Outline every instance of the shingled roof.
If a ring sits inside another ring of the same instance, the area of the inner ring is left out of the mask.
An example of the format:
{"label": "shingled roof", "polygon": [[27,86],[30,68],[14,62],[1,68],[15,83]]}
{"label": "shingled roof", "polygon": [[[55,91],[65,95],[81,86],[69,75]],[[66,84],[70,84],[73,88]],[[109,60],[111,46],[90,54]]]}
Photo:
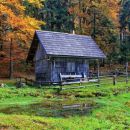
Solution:
{"label": "shingled roof", "polygon": [[35,54],[37,48],[37,44],[39,43],[42,44],[43,47],[46,53],[46,55],[55,56],[73,57],[93,58],[105,58],[106,56],[104,54],[93,39],[92,40],[91,36],[80,35],[64,33],[59,32],[45,31],[36,31],[35,34],[30,50],[28,56],[27,60],[32,60]]}

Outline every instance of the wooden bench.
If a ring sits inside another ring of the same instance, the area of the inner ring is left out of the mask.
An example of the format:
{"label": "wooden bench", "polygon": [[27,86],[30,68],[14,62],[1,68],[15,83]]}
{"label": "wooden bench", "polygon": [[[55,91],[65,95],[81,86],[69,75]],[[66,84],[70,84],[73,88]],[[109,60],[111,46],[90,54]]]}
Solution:
{"label": "wooden bench", "polygon": [[85,80],[85,77],[84,79],[82,75],[73,75],[69,74],[71,75],[66,74],[68,75],[62,74],[60,72],[60,76],[61,84],[68,84],[79,83],[84,80]]}

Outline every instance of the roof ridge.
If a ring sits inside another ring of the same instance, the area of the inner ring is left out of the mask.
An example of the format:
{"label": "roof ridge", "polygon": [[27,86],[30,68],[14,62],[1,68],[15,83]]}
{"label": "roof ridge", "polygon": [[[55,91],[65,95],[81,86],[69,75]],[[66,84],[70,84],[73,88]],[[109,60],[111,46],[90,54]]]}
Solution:
{"label": "roof ridge", "polygon": [[50,31],[38,30],[35,31],[38,32],[48,32],[60,34],[63,34],[75,36],[88,37],[93,38],[90,36],[86,35],[74,34],[63,32]]}

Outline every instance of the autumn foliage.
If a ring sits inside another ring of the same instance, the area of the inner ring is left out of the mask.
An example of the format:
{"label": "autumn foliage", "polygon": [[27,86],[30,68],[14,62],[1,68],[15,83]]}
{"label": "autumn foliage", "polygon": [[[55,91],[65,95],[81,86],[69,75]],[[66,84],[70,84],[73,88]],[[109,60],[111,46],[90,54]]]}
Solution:
{"label": "autumn foliage", "polygon": [[[26,59],[26,55],[29,47],[35,30],[40,29],[40,25],[44,24],[44,22],[36,20],[35,18],[30,17],[24,13],[26,9],[24,5],[23,7],[23,1],[21,0],[0,0],[0,60],[1,64],[4,63],[8,63],[10,59],[10,51],[12,51],[12,57],[13,62],[21,62],[21,60]],[[32,4],[37,7],[40,8],[42,5],[40,0],[28,0],[29,3]],[[12,46],[11,44],[12,41]],[[2,66],[1,67],[2,69]]]}
{"label": "autumn foliage", "polygon": [[88,35],[94,36],[93,37],[96,41],[100,47],[105,53],[106,55],[110,57],[110,60],[113,56],[113,52],[117,52],[117,45],[116,43],[119,31],[118,27],[119,25],[119,11],[120,7],[119,2],[118,0],[83,0],[81,1],[75,0],[74,5],[75,6],[70,7],[69,10],[70,14],[74,14],[75,18],[74,20],[76,33]]}
{"label": "autumn foliage", "polygon": [[[101,49],[103,50],[107,57],[108,63],[115,59],[120,56],[119,54],[121,50],[119,46],[120,34],[120,24],[125,22],[129,23],[129,14],[124,20],[124,14],[129,12],[125,5],[127,0],[122,1],[118,0],[59,0],[0,0],[0,72],[4,72],[9,70],[10,63],[13,62],[14,69],[18,69],[22,70],[25,69],[25,63],[29,47],[30,47],[33,35],[35,30],[42,28],[43,30],[58,31],[67,32],[72,33],[74,29],[77,35],[78,34],[91,35],[98,44]],[[120,19],[120,13],[123,7],[126,8],[126,9],[122,11],[123,17]],[[21,69],[20,65],[23,65],[23,68]],[[119,19],[122,20],[119,23]],[[120,3],[124,3],[124,6],[122,4]],[[46,24],[43,22],[45,20]],[[123,29],[129,28],[128,27]]]}
{"label": "autumn foliage", "polygon": [[[21,0],[2,0],[2,2],[0,2],[1,11],[0,12],[1,31],[1,33],[7,34],[2,36],[6,36],[6,40],[10,40],[8,39],[12,38],[16,40],[18,40],[17,39],[21,41],[21,43],[29,43],[27,42],[31,39],[34,32],[34,30],[39,29],[40,25],[44,23],[35,19],[25,15],[24,10],[25,12],[25,8],[26,7],[22,6],[22,2],[19,1]],[[40,6],[39,3],[37,3],[37,0],[36,3],[32,0],[29,0],[32,4],[39,4],[36,6]]]}

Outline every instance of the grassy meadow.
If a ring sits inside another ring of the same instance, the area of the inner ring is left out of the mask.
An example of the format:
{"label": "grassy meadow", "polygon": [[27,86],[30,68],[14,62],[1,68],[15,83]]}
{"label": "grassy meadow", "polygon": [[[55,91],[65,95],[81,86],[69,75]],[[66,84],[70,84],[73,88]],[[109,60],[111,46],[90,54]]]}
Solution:
{"label": "grassy meadow", "polygon": [[[111,84],[107,84],[108,80],[105,80],[103,84],[99,86],[95,86],[87,87],[88,84],[82,84],[86,88],[72,89],[68,89],[58,92],[57,89],[48,89],[32,87],[27,86],[23,88],[16,88],[13,81],[4,81],[8,86],[0,89],[0,130],[13,130],[17,129],[24,130],[79,130],[130,130],[130,83],[126,84],[125,82],[117,83],[114,87],[111,82]],[[67,85],[69,86],[64,86],[64,88],[73,87],[77,85]],[[55,86],[58,87],[60,86]]]}

